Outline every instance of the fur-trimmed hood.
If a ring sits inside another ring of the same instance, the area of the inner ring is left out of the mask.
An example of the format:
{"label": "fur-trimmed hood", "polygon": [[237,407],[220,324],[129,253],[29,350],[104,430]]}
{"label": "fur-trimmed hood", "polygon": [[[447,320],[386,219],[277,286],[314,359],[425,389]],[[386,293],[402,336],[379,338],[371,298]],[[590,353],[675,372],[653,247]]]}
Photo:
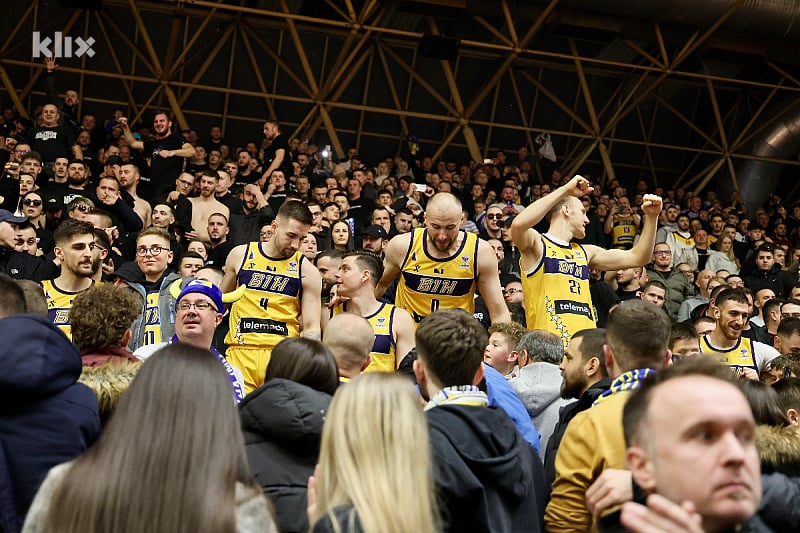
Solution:
{"label": "fur-trimmed hood", "polygon": [[781,427],[777,426],[759,425],[756,429],[756,445],[760,458],[763,473],[779,472],[791,477],[800,477],[800,427],[791,425]]}
{"label": "fur-trimmed hood", "polygon": [[90,388],[97,398],[101,419],[104,423],[112,413],[117,404],[130,385],[143,363],[139,362],[133,362],[120,358],[115,358],[101,365],[95,366],[84,366],[79,381]]}

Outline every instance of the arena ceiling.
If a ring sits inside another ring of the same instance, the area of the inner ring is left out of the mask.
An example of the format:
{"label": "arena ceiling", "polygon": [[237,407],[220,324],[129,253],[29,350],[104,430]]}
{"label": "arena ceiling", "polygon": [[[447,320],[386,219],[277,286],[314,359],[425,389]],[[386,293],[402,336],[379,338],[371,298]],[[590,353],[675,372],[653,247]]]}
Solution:
{"label": "arena ceiling", "polygon": [[[32,58],[32,34],[94,38],[93,55],[58,59],[57,86],[79,88],[83,111],[93,111],[102,119],[121,107],[132,119],[149,121],[155,109],[170,112],[179,128],[193,127],[203,135],[218,122],[232,145],[261,140],[261,124],[266,117],[277,117],[288,134],[332,147],[341,156],[350,145],[373,157],[403,153],[408,132],[420,136],[423,150],[462,161],[487,157],[496,149],[514,150],[524,143],[534,150],[537,133],[550,132],[563,171],[588,173],[599,179],[647,180],[658,185],[727,190],[780,183],[783,196],[796,196],[798,171],[796,123],[800,123],[798,56],[800,3],[789,0],[649,0],[377,0],[203,0],[185,1],[83,0],[99,9],[68,8],[77,0],[15,1],[11,16],[0,20],[0,100],[26,111],[43,101],[43,60]],[[538,173],[546,175],[553,165],[541,164]]]}

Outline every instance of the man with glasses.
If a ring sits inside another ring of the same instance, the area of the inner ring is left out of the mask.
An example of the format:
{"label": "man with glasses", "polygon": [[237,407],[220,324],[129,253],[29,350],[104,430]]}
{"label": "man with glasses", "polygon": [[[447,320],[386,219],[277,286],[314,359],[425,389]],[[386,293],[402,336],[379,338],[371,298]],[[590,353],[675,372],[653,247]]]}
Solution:
{"label": "man with glasses", "polygon": [[495,239],[502,241],[502,230],[505,216],[503,213],[503,204],[493,204],[488,207],[484,220],[485,220],[484,227],[479,236],[484,240]]}
{"label": "man with glasses", "polygon": [[141,359],[145,359],[161,348],[171,343],[183,343],[211,351],[218,359],[225,369],[231,382],[234,396],[237,403],[245,397],[244,380],[240,371],[228,362],[225,358],[213,345],[214,334],[217,326],[221,323],[225,309],[220,289],[212,283],[199,279],[193,279],[186,284],[179,294],[175,302],[175,333],[168,341],[142,347],[134,352],[135,356]]}
{"label": "man with glasses", "polygon": [[167,268],[174,255],[170,248],[170,235],[161,228],[150,227],[145,229],[138,234],[136,242],[136,262],[139,270],[123,267],[115,273],[142,296],[143,305],[140,317],[133,323],[131,340],[128,346],[129,350],[135,351],[142,346],[168,341],[174,333],[175,323],[174,298],[169,291],[170,284],[181,277]]}
{"label": "man with glasses", "polygon": [[665,285],[667,289],[664,307],[670,317],[674,321],[678,320],[678,315],[682,302],[694,296],[694,290],[685,273],[677,268],[670,266],[672,261],[672,252],[668,244],[662,242],[655,245],[652,256],[652,263],[647,267],[648,279],[659,281]]}
{"label": "man with glasses", "polygon": [[53,280],[46,280],[41,283],[47,304],[49,320],[64,333],[71,340],[71,332],[69,314],[72,303],[77,295],[93,286],[95,282],[93,277],[100,265],[95,265],[94,257],[95,239],[93,226],[88,222],[72,219],[67,219],[60,224],[54,234],[55,245],[54,252],[61,266],[61,274]]}

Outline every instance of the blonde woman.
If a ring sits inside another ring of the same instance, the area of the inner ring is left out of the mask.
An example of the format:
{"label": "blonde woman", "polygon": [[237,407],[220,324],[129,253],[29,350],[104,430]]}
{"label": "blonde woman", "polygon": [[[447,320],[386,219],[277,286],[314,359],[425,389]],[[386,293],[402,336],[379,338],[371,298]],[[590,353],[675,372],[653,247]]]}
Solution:
{"label": "blonde woman", "polygon": [[323,430],[321,448],[316,474],[309,479],[309,518],[314,533],[338,532],[351,533],[433,533],[440,530],[432,472],[428,428],[420,403],[419,396],[407,378],[389,373],[370,373],[361,375],[338,390],[331,404]]}
{"label": "blonde woman", "polygon": [[738,274],[740,269],[740,264],[733,251],[733,239],[728,235],[722,235],[713,246],[714,249],[709,250],[709,257],[706,264],[706,268],[715,271],[722,270],[726,270],[731,274]]}

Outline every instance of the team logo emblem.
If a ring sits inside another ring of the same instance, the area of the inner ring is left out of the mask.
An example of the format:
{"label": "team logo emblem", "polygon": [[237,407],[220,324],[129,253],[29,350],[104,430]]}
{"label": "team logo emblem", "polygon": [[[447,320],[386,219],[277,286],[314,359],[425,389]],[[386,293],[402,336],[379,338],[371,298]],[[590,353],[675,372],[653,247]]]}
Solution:
{"label": "team logo emblem", "polygon": [[469,268],[470,266],[470,256],[468,255],[462,255],[461,258],[461,262],[459,266],[459,268]]}
{"label": "team logo emblem", "polygon": [[292,261],[288,263],[288,271],[291,272],[296,272],[297,270],[297,263],[296,261]]}

